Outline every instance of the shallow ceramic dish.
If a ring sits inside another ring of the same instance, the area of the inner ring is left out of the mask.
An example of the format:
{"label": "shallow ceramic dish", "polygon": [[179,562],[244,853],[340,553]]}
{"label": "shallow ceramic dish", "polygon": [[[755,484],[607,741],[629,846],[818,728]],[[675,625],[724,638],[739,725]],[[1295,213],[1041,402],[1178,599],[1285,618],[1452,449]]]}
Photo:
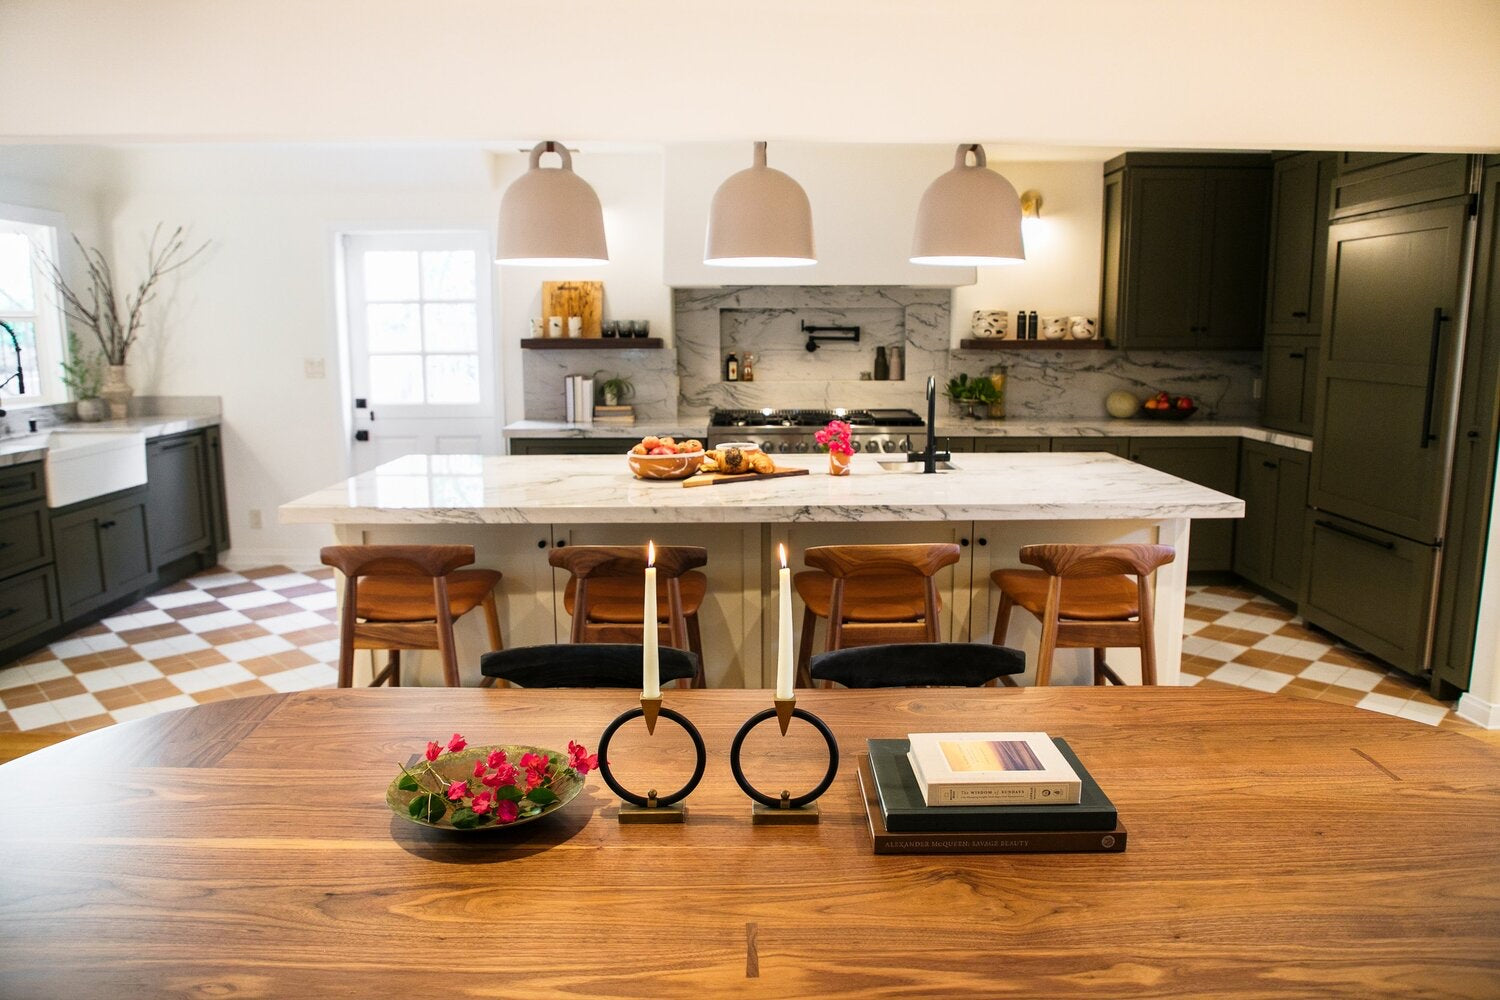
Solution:
{"label": "shallow ceramic dish", "polygon": [[1167,421],[1178,421],[1185,420],[1197,412],[1197,406],[1190,409],[1180,409],[1175,407],[1168,409],[1150,409],[1142,407],[1138,412],[1139,416],[1149,419]]}
{"label": "shallow ceramic dish", "polygon": [[698,451],[668,455],[640,455],[633,453],[627,453],[627,459],[631,470],[637,478],[653,480],[675,480],[687,478],[697,472],[703,461],[705,453],[702,449]]}
{"label": "shallow ceramic dish", "polygon": [[[532,815],[521,815],[514,822],[503,824],[491,821],[472,828],[457,828],[450,822],[453,811],[451,802],[440,820],[432,823],[412,816],[409,810],[412,800],[430,789],[425,787],[433,783],[430,775],[425,779],[423,791],[407,791],[398,787],[403,775],[399,772],[389,784],[386,795],[388,805],[396,815],[419,826],[463,833],[512,828],[538,819],[562,808],[580,793],[585,783],[585,778],[565,765],[559,770],[554,762],[554,776],[549,786],[557,798]],[[474,763],[497,749],[504,750],[512,763],[518,763],[522,755],[528,753],[546,754],[555,761],[567,762],[567,752],[527,745],[487,745],[467,748],[455,754],[444,754],[432,764],[433,770],[444,779],[444,786],[450,781],[473,778]],[[415,775],[423,775],[427,771],[420,762],[406,767]]]}

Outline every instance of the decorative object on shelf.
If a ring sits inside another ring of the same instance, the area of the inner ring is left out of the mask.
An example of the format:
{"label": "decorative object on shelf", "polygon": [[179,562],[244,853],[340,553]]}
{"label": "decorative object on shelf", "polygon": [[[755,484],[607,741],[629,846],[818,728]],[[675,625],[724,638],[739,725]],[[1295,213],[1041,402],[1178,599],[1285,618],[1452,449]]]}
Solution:
{"label": "decorative object on shelf", "polygon": [[633,384],[628,377],[612,375],[602,378],[607,373],[597,370],[594,374],[596,392],[598,396],[598,401],[609,407],[615,407],[633,396],[634,392]]}
{"label": "decorative object on shelf", "polygon": [[552,316],[547,319],[547,336],[551,338],[560,338],[562,335],[562,317],[558,316]]}
{"label": "decorative object on shelf", "polygon": [[1150,419],[1167,420],[1185,420],[1197,411],[1197,405],[1191,396],[1174,396],[1164,391],[1160,391],[1143,402],[1140,414]]}
{"label": "decorative object on shelf", "polygon": [[1117,390],[1108,394],[1105,400],[1105,407],[1108,414],[1112,417],[1118,419],[1127,419],[1134,416],[1141,408],[1140,400],[1131,392],[1124,390]]}
{"label": "decorative object on shelf", "polygon": [[1030,310],[1027,314],[1027,339],[1033,341],[1038,340],[1038,315],[1036,310]]}
{"label": "decorative object on shelf", "polygon": [[740,367],[740,381],[745,382],[753,382],[755,377],[754,374],[754,354],[747,352]]}
{"label": "decorative object on shelf", "polygon": [[[919,264],[974,266],[1020,263],[1026,260],[1021,229],[1021,201],[1012,183],[987,167],[983,146],[971,143],[957,145],[953,168],[935,179],[920,200],[910,261]],[[976,161],[971,166],[967,161],[971,153]]]}
{"label": "decorative object on shelf", "polygon": [[133,393],[126,377],[127,356],[140,334],[145,320],[144,307],[154,300],[160,280],[196,259],[210,244],[206,241],[191,250],[187,250],[186,229],[180,225],[162,240],[162,225],[158,224],[153,231],[148,247],[146,273],[133,292],[117,297],[114,272],[99,249],[87,247],[74,235],[72,239],[85,265],[88,284],[81,295],[69,285],[56,261],[38,251],[37,258],[47,278],[57,291],[62,308],[69,321],[93,332],[108,368],[99,395],[109,403],[112,418],[123,419],[127,416],[128,402]]}
{"label": "decorative object on shelf", "polygon": [[[591,186],[573,172],[570,151],[555,140],[538,142],[530,152],[528,171],[510,185],[502,198],[498,221],[497,264],[579,266],[608,263],[608,256],[601,202]],[[544,153],[555,153],[562,159],[560,168],[542,168],[539,161]]]}
{"label": "decorative object on shelf", "polygon": [[1005,416],[1005,402],[1006,374],[1003,370],[998,372],[991,372],[988,377],[995,391],[995,398],[988,402],[988,415],[989,419],[1003,420]]}
{"label": "decorative object on shelf", "polygon": [[468,747],[463,737],[455,732],[446,745],[430,741],[420,759],[400,767],[401,774],[389,784],[385,798],[393,813],[419,825],[446,830],[469,831],[513,826],[525,823],[562,808],[582,790],[587,773],[599,766],[599,757],[571,740],[566,753],[527,745],[503,745]]}
{"label": "decorative object on shelf", "polygon": [[679,444],[671,437],[646,436],[627,453],[627,460],[631,470],[637,478],[652,480],[669,480],[684,479],[696,473],[704,461],[706,454],[700,441],[689,440]]}
{"label": "decorative object on shelf", "polygon": [[1070,328],[1070,318],[1063,316],[1054,316],[1045,318],[1042,336],[1049,341],[1057,341],[1065,339],[1069,336]]}
{"label": "decorative object on shelf", "polygon": [[803,188],[786,173],[767,166],[765,141],[754,142],[753,165],[732,175],[719,186],[712,199],[706,233],[704,260],[707,265],[737,267],[803,266],[816,264],[810,203]]}
{"label": "decorative object on shelf", "polygon": [[986,339],[991,338],[1005,338],[1009,331],[1009,312],[1005,310],[974,310],[971,321],[971,335],[976,338]]}
{"label": "decorative object on shelf", "polygon": [[99,355],[84,353],[75,333],[70,331],[68,335],[68,357],[60,364],[62,381],[74,397],[76,412],[79,420],[89,422],[102,420],[106,413],[106,405],[100,396],[102,385]]}
{"label": "decorative object on shelf", "polygon": [[949,380],[945,393],[958,409],[960,415],[980,419],[989,416],[992,404],[999,403],[1003,414],[1003,392],[988,375],[984,374],[971,378],[965,373],[961,373]]}
{"label": "decorative object on shelf", "polygon": [[571,338],[578,338],[582,336],[582,317],[577,315],[568,316],[567,325],[567,335]]}
{"label": "decorative object on shelf", "polygon": [[1069,318],[1070,324],[1070,334],[1073,339],[1080,340],[1092,340],[1096,337],[1097,333],[1095,320],[1089,317],[1081,316],[1074,316]]}
{"label": "decorative object on shelf", "polygon": [[601,336],[606,339],[617,338],[620,334],[620,325],[618,321],[611,321],[607,322],[601,322]]}
{"label": "decorative object on shelf", "polygon": [[889,381],[890,375],[889,360],[884,345],[879,345],[876,349],[873,367],[873,379],[877,381]]}
{"label": "decorative object on shelf", "polygon": [[649,335],[649,320],[642,320],[638,321],[631,321],[630,328],[632,338],[637,339],[647,338]]}
{"label": "decorative object on shelf", "polygon": [[734,382],[739,380],[739,362],[737,356],[732,352],[725,358],[724,371],[724,381]]}
{"label": "decorative object on shelf", "polygon": [[541,338],[546,336],[546,324],[544,319],[540,317],[532,317],[529,322],[529,329],[531,338]]}
{"label": "decorative object on shelf", "polygon": [[834,476],[845,476],[849,474],[850,461],[853,451],[851,439],[851,425],[845,421],[833,420],[815,434],[815,439],[818,444],[827,448],[829,456],[829,475]]}
{"label": "decorative object on shelf", "polygon": [[[562,336],[564,332],[571,338],[599,339],[602,335],[603,285],[602,281],[547,281],[542,283],[542,312],[551,329],[556,329],[552,336]],[[575,317],[579,318],[578,332],[574,334],[571,320]],[[551,326],[553,320],[559,321],[556,327]]]}
{"label": "decorative object on shelf", "polygon": [[889,371],[890,379],[894,381],[904,381],[904,351],[902,346],[896,345],[891,348],[890,354]]}

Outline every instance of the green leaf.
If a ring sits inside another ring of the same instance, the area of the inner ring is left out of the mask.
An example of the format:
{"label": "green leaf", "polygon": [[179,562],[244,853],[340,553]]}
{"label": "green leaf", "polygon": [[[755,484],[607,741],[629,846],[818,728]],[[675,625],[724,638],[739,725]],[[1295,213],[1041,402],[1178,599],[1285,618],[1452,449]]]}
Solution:
{"label": "green leaf", "polygon": [[495,795],[498,800],[503,800],[518,801],[525,796],[519,786],[515,785],[509,785],[495,789]]}
{"label": "green leaf", "polygon": [[558,796],[548,788],[544,787],[540,787],[528,793],[525,797],[539,806],[544,806],[552,803],[558,800]]}
{"label": "green leaf", "polygon": [[436,793],[431,793],[426,795],[420,795],[413,798],[408,807],[409,813],[412,817],[431,823],[435,823],[441,820],[447,811],[447,806],[442,796]]}
{"label": "green leaf", "polygon": [[397,784],[398,789],[402,791],[417,791],[420,787],[416,779],[410,773],[403,773]]}
{"label": "green leaf", "polygon": [[469,807],[463,806],[455,809],[450,821],[453,826],[458,829],[472,829],[479,825],[480,819]]}

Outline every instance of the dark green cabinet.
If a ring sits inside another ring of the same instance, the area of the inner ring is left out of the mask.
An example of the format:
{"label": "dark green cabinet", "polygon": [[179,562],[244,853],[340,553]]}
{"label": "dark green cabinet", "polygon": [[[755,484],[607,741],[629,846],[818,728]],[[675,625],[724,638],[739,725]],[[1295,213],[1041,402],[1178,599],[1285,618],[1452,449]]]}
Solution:
{"label": "dark green cabinet", "polygon": [[1500,429],[1500,167],[1491,167],[1484,172],[1480,200],[1483,210],[1479,232],[1477,266],[1459,396],[1457,431],[1432,658],[1433,677],[1454,687],[1467,690],[1473,660],[1475,632],[1495,481],[1497,445]]}
{"label": "dark green cabinet", "polygon": [[57,601],[57,592],[52,569],[50,565],[0,581],[0,648],[17,645],[55,628],[63,620]]}
{"label": "dark green cabinet", "polygon": [[1129,439],[1122,437],[1087,436],[1087,437],[1051,438],[1051,452],[1104,452],[1124,458],[1129,456]]}
{"label": "dark green cabinet", "polygon": [[1316,340],[1299,336],[1267,336],[1263,365],[1262,423],[1267,427],[1307,435],[1312,434],[1316,405],[1318,358],[1318,344]]}
{"label": "dark green cabinet", "polygon": [[1101,336],[1129,349],[1247,349],[1261,346],[1271,175],[1269,158],[1256,155],[1146,154],[1130,153],[1106,163],[1103,264],[1101,296]]}
{"label": "dark green cabinet", "polygon": [[1003,453],[1046,452],[1050,450],[1050,440],[1044,437],[978,437],[972,440],[972,445],[968,450],[976,452]]}
{"label": "dark green cabinet", "polygon": [[1348,152],[1340,154],[1330,216],[1336,219],[1392,208],[1415,205],[1462,195],[1469,189],[1469,157],[1464,154],[1423,154]]}
{"label": "dark green cabinet", "polygon": [[218,553],[230,548],[230,534],[221,428],[213,425],[202,432],[207,466],[208,509],[211,522],[213,550]]}
{"label": "dark green cabinet", "polygon": [[[1239,438],[1160,437],[1162,438],[1130,438],[1130,460],[1229,495],[1235,495],[1239,460]],[[1215,572],[1232,572],[1234,556],[1234,523],[1232,519],[1196,519],[1192,521],[1188,567],[1190,571]]]}
{"label": "dark green cabinet", "polygon": [[1338,222],[1330,228],[1325,308],[1318,377],[1320,386],[1310,493],[1310,504],[1411,539],[1430,541],[1439,538],[1445,480],[1444,441],[1462,276],[1466,205],[1450,203],[1404,212]]}
{"label": "dark green cabinet", "polygon": [[1309,464],[1306,452],[1246,440],[1241,447],[1238,494],[1245,502],[1245,517],[1235,526],[1234,571],[1242,577],[1290,601],[1297,601],[1300,583]]}
{"label": "dark green cabinet", "polygon": [[1335,154],[1301,153],[1278,159],[1273,166],[1272,213],[1266,311],[1266,335],[1318,337],[1320,329],[1330,201],[1335,170]]}
{"label": "dark green cabinet", "polygon": [[53,515],[51,525],[61,608],[64,619],[75,618],[156,582],[150,555],[146,488],[142,487],[65,509]]}
{"label": "dark green cabinet", "polygon": [[208,554],[214,550],[214,526],[211,506],[214,500],[213,475],[203,433],[193,432],[150,441],[147,446],[148,516],[151,561],[157,568],[194,553]]}
{"label": "dark green cabinet", "polygon": [[46,632],[61,622],[52,570],[52,551],[49,514],[44,501],[43,463],[35,462],[0,469],[0,648],[18,644]]}

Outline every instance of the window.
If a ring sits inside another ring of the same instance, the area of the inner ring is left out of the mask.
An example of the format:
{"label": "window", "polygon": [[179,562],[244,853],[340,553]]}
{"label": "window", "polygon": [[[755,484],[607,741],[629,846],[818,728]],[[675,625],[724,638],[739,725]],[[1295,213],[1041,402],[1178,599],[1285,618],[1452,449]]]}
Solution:
{"label": "window", "polygon": [[[10,327],[16,340],[0,328],[0,383],[0,405],[57,403],[68,399],[58,366],[64,357],[63,320],[56,295],[35,257],[38,252],[53,260],[57,260],[57,226],[49,223],[62,221],[49,213],[0,205],[0,319]],[[19,346],[21,378],[13,378],[17,370],[17,350]]]}

